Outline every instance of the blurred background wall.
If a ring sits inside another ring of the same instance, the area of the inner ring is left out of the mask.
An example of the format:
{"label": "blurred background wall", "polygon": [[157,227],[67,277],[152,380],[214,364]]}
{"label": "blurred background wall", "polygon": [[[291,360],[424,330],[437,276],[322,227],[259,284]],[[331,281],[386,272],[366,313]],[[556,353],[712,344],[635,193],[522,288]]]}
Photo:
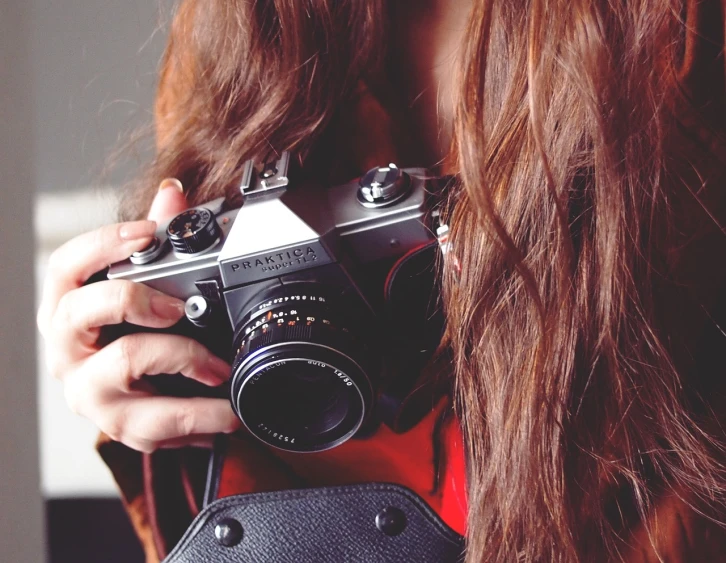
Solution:
{"label": "blurred background wall", "polygon": [[0,560],[8,562],[34,562],[43,560],[44,544],[43,512],[39,488],[34,334],[32,202],[33,191],[34,143],[32,126],[33,106],[29,93],[32,87],[28,34],[30,29],[30,10],[25,2],[0,2],[0,162],[0,176],[2,200],[0,207],[0,291],[1,298],[0,336],[0,472]]}
{"label": "blurred background wall", "polygon": [[[101,174],[110,154],[141,125],[149,124],[158,63],[163,49],[165,28],[173,4],[144,0],[33,0],[0,3],[0,24],[2,32],[0,103],[2,150],[0,165],[3,180],[2,241],[3,330],[0,347],[3,356],[0,393],[1,502],[15,508],[0,515],[0,562],[133,562],[142,559],[123,515],[113,481],[93,449],[96,431],[91,423],[72,414],[66,406],[61,384],[48,376],[42,357],[42,342],[35,338],[33,272],[36,280],[35,293],[40,292],[49,253],[72,236],[115,219],[115,199],[121,184],[148,155],[141,149],[135,160],[124,161],[113,174]],[[25,546],[21,552],[13,548],[11,538]]]}

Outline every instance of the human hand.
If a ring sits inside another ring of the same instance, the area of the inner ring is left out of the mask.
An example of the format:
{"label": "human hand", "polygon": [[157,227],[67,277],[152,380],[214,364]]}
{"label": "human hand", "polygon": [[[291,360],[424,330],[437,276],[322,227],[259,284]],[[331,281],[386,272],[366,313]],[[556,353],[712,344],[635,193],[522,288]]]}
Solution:
{"label": "human hand", "polygon": [[91,420],[106,434],[134,449],[147,452],[160,448],[190,445],[209,445],[214,434],[233,431],[241,425],[226,399],[209,398],[179,398],[159,395],[141,376],[167,373],[178,373],[207,385],[216,386],[230,378],[230,366],[193,339],[171,334],[155,333],[131,333],[103,346],[99,340],[102,326],[127,322],[147,328],[169,328],[184,315],[184,302],[142,284],[126,280],[108,280],[83,286],[90,276],[110,264],[124,259],[148,245],[158,222],[168,219],[188,207],[179,182],[170,178],[162,183],[149,211],[149,220],[109,225],[74,238],[59,248],[51,255],[37,319],[40,332],[45,340],[46,358],[51,373],[63,383],[66,400],[73,411]]}

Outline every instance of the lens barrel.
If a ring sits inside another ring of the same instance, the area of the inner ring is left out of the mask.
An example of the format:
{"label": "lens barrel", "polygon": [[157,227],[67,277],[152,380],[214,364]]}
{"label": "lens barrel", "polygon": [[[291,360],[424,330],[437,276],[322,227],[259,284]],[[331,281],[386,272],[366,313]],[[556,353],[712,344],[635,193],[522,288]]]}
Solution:
{"label": "lens barrel", "polygon": [[[315,283],[301,283],[278,287],[261,296],[258,304],[247,313],[236,326],[235,351],[231,384],[231,400],[233,409],[252,434],[274,447],[294,452],[312,452],[326,450],[343,443],[358,431],[370,410],[372,399],[372,385],[367,374],[366,347],[347,325],[354,324],[354,315],[346,315],[346,309],[339,299],[333,304],[325,288]],[[343,318],[352,319],[346,323]]]}

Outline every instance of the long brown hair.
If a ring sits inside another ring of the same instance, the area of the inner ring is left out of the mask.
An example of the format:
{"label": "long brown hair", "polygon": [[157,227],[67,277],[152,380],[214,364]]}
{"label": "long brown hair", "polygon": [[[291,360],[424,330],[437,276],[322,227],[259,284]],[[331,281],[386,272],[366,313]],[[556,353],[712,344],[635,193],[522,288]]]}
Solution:
{"label": "long brown hair", "polygon": [[[571,561],[616,558],[626,550],[627,529],[638,522],[647,524],[659,493],[678,494],[700,511],[721,505],[725,493],[720,443],[705,430],[713,416],[699,394],[709,389],[707,378],[695,379],[722,341],[707,347],[702,312],[711,310],[716,289],[723,286],[724,274],[690,258],[709,248],[723,252],[724,240],[711,204],[713,178],[704,176],[718,164],[715,147],[725,143],[711,130],[709,147],[689,133],[679,115],[696,122],[703,119],[683,89],[681,70],[690,56],[682,4],[673,0],[481,0],[475,3],[460,57],[454,145],[461,179],[446,209],[461,273],[443,272],[446,342],[453,354],[454,401],[465,435],[469,472],[468,561]],[[172,31],[161,74],[174,103],[160,97],[160,149],[144,184],[151,187],[165,176],[178,176],[188,188],[191,201],[203,201],[235,185],[244,159],[289,148],[310,156],[323,145],[326,130],[357,81],[381,69],[384,8],[378,1],[292,0],[186,0]],[[147,207],[153,192],[142,188],[134,197],[131,215]],[[698,276],[710,284],[711,292],[698,290]]]}
{"label": "long brown hair", "polygon": [[264,158],[283,150],[291,150],[302,159],[315,160],[311,154],[345,96],[351,93],[365,70],[380,67],[382,25],[377,19],[381,11],[380,0],[361,2],[340,2],[335,0],[297,1],[259,1],[239,0],[202,2],[187,0],[181,3],[174,18],[160,72],[160,82],[164,86],[156,101],[156,131],[158,151],[154,160],[129,197],[125,199],[122,211],[125,216],[143,216],[155,192],[148,187],[169,175],[181,179],[190,202],[205,202],[224,191],[233,200],[244,162],[251,158]]}
{"label": "long brown hair", "polygon": [[[456,357],[456,396],[470,456],[469,548],[473,561],[559,561],[596,560],[604,552],[614,557],[625,548],[624,529],[638,519],[647,522],[656,490],[685,491],[694,498],[723,499],[725,473],[713,454],[721,448],[695,422],[684,387],[695,366],[676,363],[685,346],[698,346],[676,330],[670,307],[691,330],[702,325],[691,310],[699,306],[680,279],[675,249],[697,233],[683,220],[681,205],[692,208],[697,196],[688,192],[681,174],[697,161],[675,119],[678,72],[685,56],[680,3],[658,0],[593,2],[589,0],[498,2],[477,2],[463,56],[456,131],[462,186],[450,215],[455,250],[463,267],[458,283],[450,274],[445,285],[449,338]],[[705,277],[719,275],[699,265]],[[704,222],[714,225],[701,208]],[[723,239],[714,249],[724,251]]]}

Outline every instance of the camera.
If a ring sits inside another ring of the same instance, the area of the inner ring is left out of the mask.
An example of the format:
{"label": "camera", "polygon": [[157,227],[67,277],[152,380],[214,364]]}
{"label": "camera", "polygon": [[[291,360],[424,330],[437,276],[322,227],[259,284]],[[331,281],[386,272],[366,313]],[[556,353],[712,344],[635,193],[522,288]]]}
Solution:
{"label": "camera", "polygon": [[[393,164],[374,168],[355,181],[333,187],[302,180],[297,184],[289,179],[290,153],[257,166],[252,160],[245,163],[241,182],[242,206],[228,210],[224,197],[182,212],[160,227],[150,245],[125,261],[110,266],[107,278],[137,281],[184,300],[186,316],[173,330],[194,337],[231,362],[232,373],[226,393],[234,410],[252,435],[275,447],[293,452],[315,452],[335,447],[362,431],[371,419],[385,365],[386,334],[391,332],[390,321],[381,317],[378,292],[367,287],[380,284],[373,272],[384,271],[408,252],[436,240],[427,221],[427,172],[419,168],[402,169]],[[392,330],[407,330],[404,323]]]}

